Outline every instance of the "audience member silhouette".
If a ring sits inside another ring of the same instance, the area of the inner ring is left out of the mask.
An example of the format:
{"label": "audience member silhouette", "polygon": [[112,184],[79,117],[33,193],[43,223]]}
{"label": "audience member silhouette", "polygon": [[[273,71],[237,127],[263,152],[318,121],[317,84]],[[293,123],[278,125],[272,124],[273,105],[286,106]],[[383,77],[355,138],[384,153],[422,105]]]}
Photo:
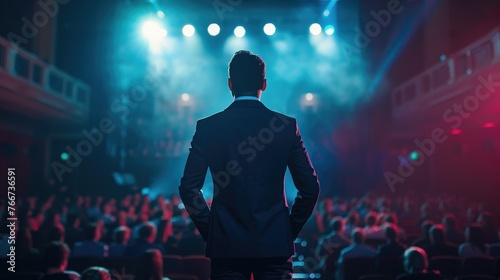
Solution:
{"label": "audience member silhouette", "polygon": [[77,273],[72,271],[67,271],[68,260],[70,253],[68,246],[64,243],[58,242],[51,242],[47,247],[44,252],[43,256],[43,260],[46,268],[46,273],[42,280],[79,280],[81,276]]}

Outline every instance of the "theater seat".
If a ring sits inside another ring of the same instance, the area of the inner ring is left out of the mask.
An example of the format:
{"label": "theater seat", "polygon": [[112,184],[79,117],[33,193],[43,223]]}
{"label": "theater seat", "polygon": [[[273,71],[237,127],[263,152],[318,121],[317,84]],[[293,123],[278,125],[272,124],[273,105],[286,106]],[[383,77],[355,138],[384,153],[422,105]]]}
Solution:
{"label": "theater seat", "polygon": [[359,280],[392,280],[395,278],[393,277],[389,277],[385,275],[374,274],[372,275],[367,275],[359,277]]}
{"label": "theater seat", "polygon": [[195,255],[193,256],[187,256],[183,258],[183,274],[191,275],[196,276],[200,280],[210,280],[210,261],[207,257],[199,255]]}
{"label": "theater seat", "polygon": [[166,277],[171,280],[200,280],[196,277],[191,275],[175,274],[170,274],[172,275],[163,275]]}
{"label": "theater seat", "polygon": [[102,266],[106,268],[111,272],[115,272],[121,275],[131,275],[135,272],[136,260],[134,259],[123,257],[110,257],[102,259]]}
{"label": "theater seat", "polygon": [[462,260],[461,275],[485,275],[494,276],[495,272],[495,259],[488,257],[477,257],[473,258],[469,258]]}
{"label": "theater seat", "polygon": [[403,262],[401,258],[377,258],[376,263],[376,269],[377,273],[393,278],[404,272],[403,266]]}
{"label": "theater seat", "polygon": [[467,275],[463,276],[460,276],[455,279],[457,280],[496,280],[496,278],[492,276],[486,275]]}
{"label": "theater seat", "polygon": [[431,270],[435,270],[440,271],[441,275],[447,279],[455,279],[455,278],[458,274],[460,270],[461,261],[460,260],[457,256],[435,256],[430,260],[430,264],[429,266]]}
{"label": "theater seat", "polygon": [[358,280],[359,277],[375,273],[375,258],[367,258],[361,257],[359,258],[350,258],[344,259],[341,265],[343,279],[348,280]]}
{"label": "theater seat", "polygon": [[166,276],[168,274],[175,275],[180,275],[184,274],[183,271],[183,265],[182,256],[170,255],[168,256],[164,256],[163,259],[163,272]]}
{"label": "theater seat", "polygon": [[68,259],[68,266],[67,270],[72,270],[77,272],[81,274],[84,270],[92,266],[102,266],[102,259],[91,257],[73,257]]}
{"label": "theater seat", "polygon": [[17,271],[14,273],[4,273],[0,274],[0,279],[5,280],[37,280],[43,277],[44,274],[43,273],[35,272],[17,272]]}

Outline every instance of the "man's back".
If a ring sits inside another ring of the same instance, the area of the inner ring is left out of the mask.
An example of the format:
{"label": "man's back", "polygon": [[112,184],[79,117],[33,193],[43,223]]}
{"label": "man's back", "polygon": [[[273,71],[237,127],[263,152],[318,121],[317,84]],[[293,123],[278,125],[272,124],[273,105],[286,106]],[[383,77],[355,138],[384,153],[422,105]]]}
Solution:
{"label": "man's back", "polygon": [[[290,256],[294,253],[293,241],[309,216],[309,210],[313,209],[319,189],[319,184],[304,147],[294,119],[267,109],[260,101],[252,100],[234,101],[226,110],[198,122],[196,134],[193,139],[190,157],[196,157],[195,161],[197,165],[191,167],[188,162],[180,188],[184,203],[189,207],[189,201],[194,198],[188,196],[194,185],[201,187],[199,180],[204,180],[206,169],[193,177],[192,170],[202,165],[209,167],[214,183],[214,196],[209,221],[200,228],[200,232],[207,242],[207,255],[212,257],[229,258],[274,257]],[[290,168],[295,184],[304,199],[297,201],[297,212],[305,208],[306,215],[290,215],[284,194],[284,177],[287,166]],[[207,211],[202,207],[197,210],[195,205],[191,205],[193,211]]]}
{"label": "man's back", "polygon": [[[269,110],[260,102],[260,98],[267,85],[265,62],[259,56],[244,50],[235,53],[228,66],[229,77],[227,83],[234,101],[227,109],[210,117],[198,121],[191,145],[179,191],[186,209],[206,244],[206,255],[211,258],[211,279],[250,279],[252,274],[255,280],[266,279],[292,279],[292,266],[291,257],[294,253],[293,242],[313,212],[319,193],[319,182],[304,145],[295,119],[283,115]],[[284,182],[285,172],[288,166],[298,192],[290,212],[285,195]],[[208,169],[212,174],[214,189],[211,209],[208,205],[201,191]]]}

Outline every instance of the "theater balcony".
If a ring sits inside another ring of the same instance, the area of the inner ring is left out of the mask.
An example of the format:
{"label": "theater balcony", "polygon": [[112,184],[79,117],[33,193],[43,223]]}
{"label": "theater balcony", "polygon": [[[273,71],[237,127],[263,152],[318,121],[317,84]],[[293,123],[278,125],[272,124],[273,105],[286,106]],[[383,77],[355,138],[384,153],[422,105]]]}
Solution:
{"label": "theater balcony", "polygon": [[458,52],[441,58],[441,62],[433,66],[395,88],[392,93],[392,120],[387,142],[390,147],[386,168],[402,176],[398,182],[402,189],[419,189],[419,191],[434,191],[454,193],[458,189],[472,196],[476,195],[478,186],[485,197],[497,197],[500,159],[500,27],[477,40]]}
{"label": "theater balcony", "polygon": [[4,38],[0,36],[0,109],[7,111],[19,113],[29,118],[42,119],[68,124],[82,124],[88,121],[89,109],[90,90],[89,86],[52,65],[47,64],[29,52],[15,46]]}
{"label": "theater balcony", "polygon": [[[392,93],[392,126],[393,138],[406,138],[417,137],[436,127],[448,127],[450,130],[457,126],[459,117],[463,119],[459,129],[465,129],[482,126],[487,123],[500,125],[500,28],[497,28],[487,35],[472,43],[462,50],[447,57],[443,55],[440,63],[426,70],[395,88]],[[459,112],[461,106],[464,114]]]}

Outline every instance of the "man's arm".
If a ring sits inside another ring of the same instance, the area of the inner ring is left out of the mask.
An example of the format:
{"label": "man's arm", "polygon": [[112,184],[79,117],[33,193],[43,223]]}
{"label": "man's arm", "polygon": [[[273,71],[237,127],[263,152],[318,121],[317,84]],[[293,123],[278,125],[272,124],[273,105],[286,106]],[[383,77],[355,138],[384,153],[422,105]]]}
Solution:
{"label": "man's arm", "polygon": [[290,216],[292,229],[292,235],[295,239],[304,225],[311,215],[316,204],[319,193],[320,185],[315,171],[310,160],[306,149],[304,146],[301,135],[295,120],[295,133],[290,156],[288,160],[288,164],[295,186],[298,190],[297,196],[293,205]]}
{"label": "man's arm", "polygon": [[208,236],[208,223],[210,210],[201,192],[205,179],[208,167],[208,164],[200,142],[199,129],[199,121],[191,144],[190,152],[187,160],[184,172],[179,189],[180,196],[192,220],[198,229],[203,239],[206,241]]}

